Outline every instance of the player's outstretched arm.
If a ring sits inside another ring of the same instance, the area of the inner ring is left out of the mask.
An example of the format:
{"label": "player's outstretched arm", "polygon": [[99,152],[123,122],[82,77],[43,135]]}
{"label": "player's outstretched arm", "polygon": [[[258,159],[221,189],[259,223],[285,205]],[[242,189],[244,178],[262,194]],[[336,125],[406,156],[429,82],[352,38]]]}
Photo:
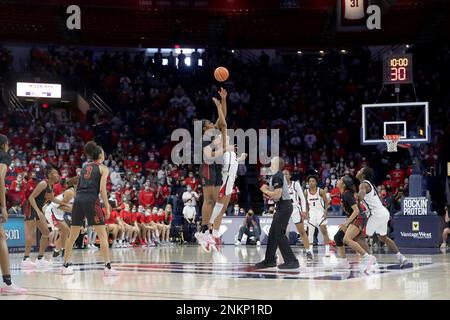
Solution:
{"label": "player's outstretched arm", "polygon": [[214,97],[212,98],[217,108],[218,114],[218,127],[220,128],[222,137],[222,146],[224,150],[226,147],[226,136],[227,126],[226,122],[221,103]]}
{"label": "player's outstretched arm", "polygon": [[221,87],[219,92],[218,92],[221,98],[221,104],[224,117],[226,120],[227,112],[227,102],[226,104],[227,92],[225,88]]}
{"label": "player's outstretched arm", "polygon": [[243,153],[238,157],[237,161],[240,162],[244,161],[246,159],[248,155],[247,153]]}

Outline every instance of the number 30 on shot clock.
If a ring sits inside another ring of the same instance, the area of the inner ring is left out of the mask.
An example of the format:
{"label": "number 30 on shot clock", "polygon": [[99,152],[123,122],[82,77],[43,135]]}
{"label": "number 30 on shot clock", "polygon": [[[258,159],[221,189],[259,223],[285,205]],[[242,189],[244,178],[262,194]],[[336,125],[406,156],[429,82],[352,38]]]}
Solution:
{"label": "number 30 on shot clock", "polygon": [[412,75],[413,67],[412,54],[404,54],[402,55],[390,55],[384,57],[383,66],[383,84],[399,84],[412,83],[413,79]]}

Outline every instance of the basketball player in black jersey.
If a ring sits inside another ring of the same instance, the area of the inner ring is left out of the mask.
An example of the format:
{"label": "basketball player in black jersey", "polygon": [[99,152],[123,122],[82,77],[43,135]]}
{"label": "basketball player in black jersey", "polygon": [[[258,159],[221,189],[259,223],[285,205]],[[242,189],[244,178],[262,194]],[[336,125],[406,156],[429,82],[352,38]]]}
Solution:
{"label": "basketball player in black jersey", "polygon": [[[66,243],[64,261],[61,273],[65,275],[73,274],[73,269],[70,262],[73,246],[86,219],[87,219],[88,225],[93,226],[100,240],[100,249],[105,263],[104,276],[114,276],[119,275],[117,271],[111,268],[108,240],[108,236],[106,231],[105,222],[110,216],[110,207],[107,195],[106,186],[107,180],[109,173],[108,168],[102,164],[105,158],[103,149],[94,142],[90,141],[84,146],[84,151],[89,161],[83,165],[81,170],[75,198],[72,210],[72,224],[69,237]],[[99,200],[99,193],[106,210],[106,216],[103,215]]]}
{"label": "basketball player in black jersey", "polygon": [[8,219],[8,213],[6,205],[6,190],[5,179],[8,168],[11,163],[11,158],[8,152],[9,145],[8,138],[4,135],[0,133],[0,203],[1,207],[0,224],[0,264],[4,285],[0,290],[1,295],[16,295],[25,294],[27,290],[19,287],[12,283],[11,276],[9,258],[9,254],[5,230],[2,223],[6,223]]}
{"label": "basketball player in black jersey", "polygon": [[337,187],[339,188],[341,195],[341,201],[344,211],[347,215],[347,219],[345,223],[341,225],[339,230],[336,234],[334,238],[339,256],[338,259],[341,266],[350,267],[346,258],[344,243],[350,247],[364,258],[370,255],[368,246],[363,235],[364,229],[367,222],[367,217],[360,206],[356,198],[356,187],[351,177],[347,175],[337,181]]}
{"label": "basketball player in black jersey", "polygon": [[[53,185],[59,181],[59,175],[57,169],[50,165],[46,165],[45,172],[46,179],[41,181],[32,192],[28,199],[28,203],[25,204],[25,236],[26,236],[24,257],[20,265],[25,268],[36,267],[46,268],[51,266],[51,262],[43,258],[48,245],[49,231],[43,209],[44,205],[51,199],[55,199],[53,195]],[[30,258],[30,252],[33,240],[36,238],[36,229],[38,228],[41,234],[39,245],[39,253],[36,261],[34,263]]]}
{"label": "basketball player in black jersey", "polygon": [[[214,240],[211,234],[212,230],[212,224],[210,224],[210,220],[215,204],[217,200],[220,187],[222,184],[222,166],[218,163],[207,163],[204,161],[200,168],[200,173],[204,199],[202,206],[202,222],[201,231],[196,233],[195,236],[204,250],[208,252],[210,251],[210,245],[216,242],[206,241],[204,240]],[[226,103],[227,91],[222,88],[219,92],[221,99],[221,104],[223,115],[223,119],[220,116],[214,125],[210,120],[202,120],[202,129],[204,134],[209,130],[216,129],[221,130],[222,127],[226,126],[224,119],[226,119],[227,111],[227,107]],[[224,153],[227,150],[214,150],[211,146],[214,142],[214,137],[211,137],[211,141],[202,141],[202,158],[212,160],[222,158]]]}

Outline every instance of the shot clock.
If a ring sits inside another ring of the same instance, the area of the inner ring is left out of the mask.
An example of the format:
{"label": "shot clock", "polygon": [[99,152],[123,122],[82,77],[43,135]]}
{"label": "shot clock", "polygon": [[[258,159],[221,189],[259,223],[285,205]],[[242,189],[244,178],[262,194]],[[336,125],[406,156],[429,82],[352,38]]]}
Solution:
{"label": "shot clock", "polygon": [[383,66],[383,84],[404,84],[413,82],[413,74],[412,76],[413,68],[412,54],[403,54],[401,55],[390,55],[384,57]]}

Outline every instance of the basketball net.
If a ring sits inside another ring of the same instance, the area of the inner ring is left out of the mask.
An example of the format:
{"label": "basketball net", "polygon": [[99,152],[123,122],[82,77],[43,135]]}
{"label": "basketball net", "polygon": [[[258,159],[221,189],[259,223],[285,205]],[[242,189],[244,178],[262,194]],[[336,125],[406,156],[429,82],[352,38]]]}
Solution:
{"label": "basketball net", "polygon": [[400,138],[400,135],[396,135],[394,134],[392,135],[384,135],[384,138],[387,145],[387,151],[390,152],[397,152],[397,145]]}

